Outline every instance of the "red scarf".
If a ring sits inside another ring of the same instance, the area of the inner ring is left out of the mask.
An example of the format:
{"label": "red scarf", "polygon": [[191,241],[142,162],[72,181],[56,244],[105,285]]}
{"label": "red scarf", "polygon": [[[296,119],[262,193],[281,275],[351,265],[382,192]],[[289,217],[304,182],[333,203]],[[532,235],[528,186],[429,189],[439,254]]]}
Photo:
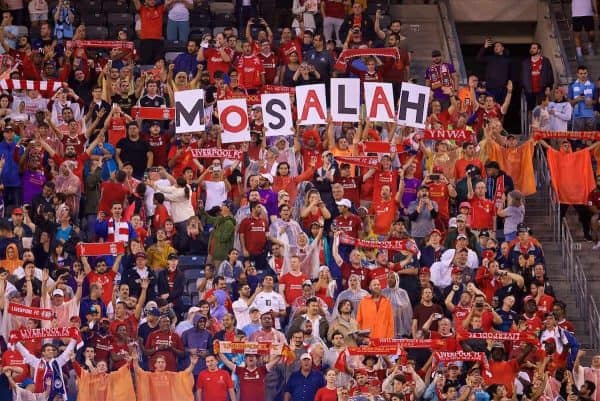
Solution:
{"label": "red scarf", "polygon": [[54,315],[53,311],[51,309],[47,309],[32,307],[25,305],[10,302],[8,309],[8,313],[17,316],[25,317],[34,319],[43,320],[52,320]]}
{"label": "red scarf", "polygon": [[409,251],[416,255],[419,251],[418,248],[413,240],[409,239],[386,241],[378,241],[364,240],[356,238],[351,237],[343,232],[340,237],[340,242],[344,244],[351,245],[357,247],[367,248],[374,249],[383,249],[401,251]]}

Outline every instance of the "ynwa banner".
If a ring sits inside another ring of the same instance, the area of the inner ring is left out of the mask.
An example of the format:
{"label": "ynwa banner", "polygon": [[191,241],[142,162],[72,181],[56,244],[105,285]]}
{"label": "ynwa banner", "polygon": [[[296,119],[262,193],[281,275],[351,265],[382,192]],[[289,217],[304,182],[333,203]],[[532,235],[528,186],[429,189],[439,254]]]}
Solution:
{"label": "ynwa banner", "polygon": [[474,134],[470,131],[462,129],[456,130],[424,130],[424,139],[429,140],[439,141],[448,140],[453,140],[458,143],[469,142],[474,142]]}
{"label": "ynwa banner", "polygon": [[64,86],[63,82],[51,80],[43,81],[23,80],[9,79],[0,80],[0,89],[7,90],[27,90],[50,91],[55,91]]}
{"label": "ynwa banner", "polygon": [[198,149],[191,149],[192,156],[196,158],[214,158],[237,159],[241,160],[243,157],[243,151],[239,150],[230,149],[210,148],[202,148]]}
{"label": "ynwa banner", "polygon": [[600,131],[544,131],[536,130],[533,134],[534,140],[547,139],[568,139],[591,140],[595,141],[600,139]]}
{"label": "ynwa banner", "polygon": [[50,328],[28,329],[11,330],[9,337],[9,343],[13,344],[27,340],[39,340],[51,338],[71,338],[77,341],[78,344],[83,344],[80,333],[78,328],[74,327],[54,327]]}
{"label": "ynwa banner", "polygon": [[443,348],[446,344],[446,339],[406,339],[384,338],[379,338],[371,340],[373,345],[378,346],[388,346],[393,345],[398,346],[402,348],[425,348],[438,349]]}
{"label": "ynwa banner", "polygon": [[154,120],[175,120],[175,108],[151,107],[133,107],[131,111],[131,117],[134,119],[141,118],[139,119]]}
{"label": "ynwa banner", "polygon": [[125,49],[134,50],[134,43],[127,41],[112,41],[90,40],[76,40],[74,41],[67,41],[66,47],[71,48],[77,47],[80,48],[110,48]]}
{"label": "ynwa banner", "polygon": [[53,310],[48,309],[38,308],[10,302],[8,308],[8,313],[17,316],[41,320],[52,320],[54,316]]}
{"label": "ynwa banner", "polygon": [[364,240],[351,237],[349,235],[342,233],[340,237],[340,242],[344,244],[358,247],[374,249],[381,249],[401,251],[408,251],[416,255],[419,251],[416,244],[413,240],[407,239],[402,240],[382,241],[378,241]]}
{"label": "ynwa banner", "polygon": [[92,256],[113,255],[122,254],[126,251],[123,242],[105,242],[103,243],[79,243],[76,248],[77,254],[78,257],[85,256]]}

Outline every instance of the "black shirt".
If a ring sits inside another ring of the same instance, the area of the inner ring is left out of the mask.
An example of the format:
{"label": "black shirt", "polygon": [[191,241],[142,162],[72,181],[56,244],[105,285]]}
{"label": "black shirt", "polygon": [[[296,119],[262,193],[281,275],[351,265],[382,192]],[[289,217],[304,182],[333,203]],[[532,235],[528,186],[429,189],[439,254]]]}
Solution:
{"label": "black shirt", "polygon": [[117,143],[116,148],[120,150],[120,158],[123,163],[130,162],[133,167],[133,176],[138,179],[142,179],[147,166],[147,154],[150,150],[149,144],[141,139],[141,138],[136,141],[131,141],[128,137],[120,139]]}

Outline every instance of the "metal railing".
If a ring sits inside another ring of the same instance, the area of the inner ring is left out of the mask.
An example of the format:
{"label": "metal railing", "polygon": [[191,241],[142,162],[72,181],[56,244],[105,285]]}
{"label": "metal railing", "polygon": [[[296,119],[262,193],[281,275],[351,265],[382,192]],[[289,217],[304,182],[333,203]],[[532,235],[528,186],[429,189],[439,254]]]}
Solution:
{"label": "metal railing", "polygon": [[527,107],[527,101],[524,89],[521,92],[520,100],[521,122],[521,134],[524,139],[529,137],[529,127],[530,129],[529,113]]}
{"label": "metal railing", "polygon": [[594,350],[600,349],[600,313],[588,283],[583,263],[575,253],[582,248],[579,244],[575,242],[566,218],[560,219],[560,204],[557,193],[553,188],[546,155],[542,147],[538,145],[534,154],[535,174],[537,189],[549,206],[547,215],[549,220],[554,242],[559,244],[561,252],[561,266],[566,272],[567,279],[575,295],[576,305],[581,315],[587,322],[587,331],[589,335],[589,344],[583,344]]}
{"label": "metal railing", "polygon": [[467,85],[467,74],[461,47],[458,39],[458,35],[456,28],[455,20],[448,0],[442,0],[438,2],[438,7],[440,14],[444,35],[444,37],[450,58],[458,73],[462,85]]}
{"label": "metal railing", "polygon": [[[550,21],[553,33],[553,38],[556,42],[559,52],[554,54],[555,58],[555,62],[559,62],[563,64],[564,72],[563,74],[558,74],[558,85],[567,85],[571,83],[574,78],[571,70],[570,61],[575,59],[573,38],[570,34],[572,30],[570,24],[571,19],[566,16],[565,7],[570,7],[560,0],[551,0],[549,5],[550,17]],[[561,26],[570,33],[567,38],[562,37],[561,32]],[[565,46],[565,42],[568,42],[568,46]]]}

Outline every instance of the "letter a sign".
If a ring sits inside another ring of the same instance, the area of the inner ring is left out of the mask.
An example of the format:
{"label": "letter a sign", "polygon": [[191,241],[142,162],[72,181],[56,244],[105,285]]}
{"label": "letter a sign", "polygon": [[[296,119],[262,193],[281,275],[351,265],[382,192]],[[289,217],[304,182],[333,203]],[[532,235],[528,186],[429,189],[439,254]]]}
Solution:
{"label": "letter a sign", "polygon": [[201,131],[205,129],[204,106],[204,90],[198,89],[175,92],[175,132],[178,133]]}
{"label": "letter a sign", "polygon": [[429,102],[430,88],[426,86],[417,85],[404,82],[402,84],[398,107],[398,124],[418,128],[424,129],[427,115]]}

